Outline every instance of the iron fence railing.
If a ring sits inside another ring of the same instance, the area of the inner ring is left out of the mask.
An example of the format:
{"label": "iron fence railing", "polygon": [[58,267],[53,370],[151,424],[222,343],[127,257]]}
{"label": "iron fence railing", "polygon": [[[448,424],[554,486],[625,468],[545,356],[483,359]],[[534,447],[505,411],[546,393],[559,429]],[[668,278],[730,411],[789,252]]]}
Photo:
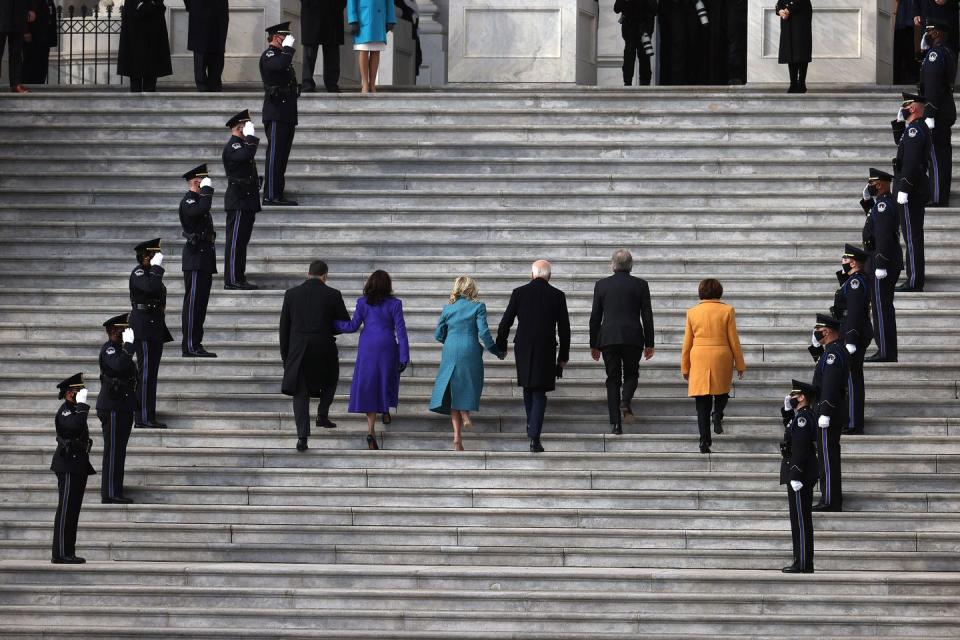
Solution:
{"label": "iron fence railing", "polygon": [[[109,5],[103,10],[96,4],[91,10],[84,4],[78,8],[72,5],[58,6],[56,15],[58,39],[56,62],[56,84],[83,85],[123,84],[123,77],[116,74],[115,69],[121,22],[122,7]],[[49,74],[51,83],[54,76]]]}

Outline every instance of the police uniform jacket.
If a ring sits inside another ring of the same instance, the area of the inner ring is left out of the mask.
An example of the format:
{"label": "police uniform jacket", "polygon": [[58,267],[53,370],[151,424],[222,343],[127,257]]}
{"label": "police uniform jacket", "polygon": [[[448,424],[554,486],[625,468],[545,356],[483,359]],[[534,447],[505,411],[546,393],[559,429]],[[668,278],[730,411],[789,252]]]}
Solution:
{"label": "police uniform jacket", "polygon": [[950,127],[956,122],[956,107],[953,95],[953,87],[957,70],[954,55],[944,44],[930,48],[926,53],[921,66],[919,89],[921,94],[927,99],[929,106],[933,107],[933,111],[929,115],[935,118],[935,127],[941,126]]}
{"label": "police uniform jacket", "polygon": [[346,7],[346,0],[300,0],[301,7],[300,18],[300,35],[302,43],[307,46],[332,45],[344,45],[344,18],[343,13]]}
{"label": "police uniform jacket", "polygon": [[129,288],[132,310],[129,316],[129,325],[134,331],[136,339],[141,340],[169,342],[173,339],[165,323],[166,288],[163,282],[164,269],[160,266],[150,266],[144,267],[138,264],[131,273],[129,281]]}
{"label": "police uniform jacket", "polygon": [[858,272],[849,275],[837,291],[835,297],[835,317],[843,321],[843,325],[840,331],[840,338],[846,344],[853,344],[859,349],[865,349],[874,336],[870,319],[870,304],[869,281],[865,274]]}
{"label": "police uniform jacket", "polygon": [[901,191],[910,194],[912,198],[919,198],[925,201],[930,193],[930,184],[927,172],[927,163],[930,156],[931,142],[930,131],[921,117],[909,123],[893,121],[894,138],[898,145],[897,155],[894,161],[894,170],[895,176],[891,189],[894,193]]}
{"label": "police uniform jacket", "polygon": [[277,48],[270,45],[262,54],[260,60],[260,71],[265,93],[265,97],[262,112],[263,122],[274,121],[297,125],[297,105],[298,89],[296,73],[293,67],[293,57],[296,50],[292,47]]}
{"label": "police uniform jacket", "polygon": [[318,397],[321,390],[337,381],[339,374],[338,352],[335,337],[334,320],[350,321],[350,317],[346,309],[341,292],[328,286],[319,279],[311,278],[300,285],[286,291],[284,298],[279,329],[281,356],[284,363],[284,373],[281,391],[287,395],[295,395],[299,381],[305,378],[311,397]]}
{"label": "police uniform jacket", "polygon": [[782,64],[799,64],[812,62],[812,8],[810,0],[778,0],[776,4],[776,11],[786,9],[790,11],[790,17],[786,20],[781,20],[778,15],[776,19],[780,26],[780,32],[778,62]]}
{"label": "police uniform jacket", "polygon": [[655,20],[657,13],[657,0],[615,0],[613,11],[622,15],[621,29],[624,40],[639,41],[643,33],[653,36]]}
{"label": "police uniform jacket", "polygon": [[118,49],[118,61],[117,74],[123,76],[157,78],[172,75],[172,69],[165,13],[166,9],[163,0],[124,0]]}
{"label": "police uniform jacket", "polygon": [[92,443],[88,432],[87,419],[90,407],[83,403],[71,403],[64,401],[58,410],[55,419],[55,424],[57,440],[57,448],[53,457],[50,469],[58,473],[68,473],[88,476],[94,475],[95,471],[89,460],[89,448]]}
{"label": "police uniform jacket", "polygon": [[133,411],[136,407],[137,367],[133,357],[135,352],[133,346],[129,344],[118,344],[108,340],[102,347],[99,355],[100,377],[101,388],[97,398],[96,411]]}
{"label": "police uniform jacket", "polygon": [[831,418],[831,425],[834,426],[845,423],[847,407],[848,372],[847,353],[842,340],[836,340],[825,347],[824,352],[817,365],[812,382],[813,386],[820,389],[819,401],[816,407],[817,416],[827,416]]}
{"label": "police uniform jacket", "polygon": [[260,199],[260,180],[258,174],[255,157],[259,143],[259,138],[252,136],[241,137],[232,135],[223,150],[222,159],[228,182],[224,203],[224,207],[227,211],[238,210],[257,212],[261,210]]}
{"label": "police uniform jacket", "polygon": [[862,232],[862,238],[865,249],[873,253],[871,264],[873,269],[879,268],[897,271],[901,271],[904,266],[902,249],[900,243],[900,229],[895,197],[888,193],[874,199],[861,201],[867,215]]}
{"label": "police uniform jacket", "polygon": [[800,481],[807,487],[811,486],[819,477],[817,455],[815,445],[817,422],[817,417],[814,411],[809,406],[793,411],[782,411],[786,426],[784,434],[783,453],[780,471],[780,484],[786,484],[791,481]]}
{"label": "police uniform jacket", "polygon": [[180,202],[179,213],[180,220],[186,242],[182,252],[182,271],[199,271],[207,273],[217,273],[214,241],[216,236],[210,211],[214,190],[212,186],[201,187],[199,194],[189,190]]}
{"label": "police uniform jacket", "polygon": [[217,53],[225,52],[229,18],[229,0],[184,0],[185,7],[189,15],[187,49],[194,52]]}

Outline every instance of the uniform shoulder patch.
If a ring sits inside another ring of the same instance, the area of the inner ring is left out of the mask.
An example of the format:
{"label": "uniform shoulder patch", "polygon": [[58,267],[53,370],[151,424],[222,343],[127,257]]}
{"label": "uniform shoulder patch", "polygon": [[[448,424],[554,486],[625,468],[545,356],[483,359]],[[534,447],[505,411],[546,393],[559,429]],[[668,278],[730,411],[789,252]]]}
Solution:
{"label": "uniform shoulder patch", "polygon": [[802,428],[806,426],[807,422],[806,418],[802,417],[801,417],[797,419],[797,426]]}
{"label": "uniform shoulder patch", "polygon": [[836,355],[834,354],[829,354],[827,357],[826,361],[828,365],[833,365],[836,360]]}
{"label": "uniform shoulder patch", "polygon": [[266,57],[272,57],[276,54],[272,51],[269,51],[265,53]]}
{"label": "uniform shoulder patch", "polygon": [[185,202],[188,204],[195,204],[197,201],[194,199],[187,199]]}
{"label": "uniform shoulder patch", "polygon": [[887,205],[885,202],[881,202],[877,204],[877,208],[878,212],[883,212],[887,209]]}
{"label": "uniform shoulder patch", "polygon": [[915,128],[910,128],[908,131],[908,136],[912,138],[912,137],[916,137],[918,130]]}
{"label": "uniform shoulder patch", "polygon": [[136,276],[142,276],[146,273],[145,272],[143,268],[137,268],[134,272],[135,277]]}
{"label": "uniform shoulder patch", "polygon": [[116,351],[115,347],[111,346],[106,349],[105,353],[108,355],[113,355],[117,352]]}
{"label": "uniform shoulder patch", "polygon": [[239,149],[242,147],[241,143],[237,142],[232,144],[232,148],[235,149]]}
{"label": "uniform shoulder patch", "polygon": [[859,278],[852,278],[851,281],[850,285],[852,289],[858,289],[860,286],[860,282]]}
{"label": "uniform shoulder patch", "polygon": [[928,56],[928,60],[931,62],[935,62],[938,58],[938,55],[936,51],[931,51]]}
{"label": "uniform shoulder patch", "polygon": [[61,415],[65,417],[70,416],[71,412],[68,410],[63,410],[61,413]]}

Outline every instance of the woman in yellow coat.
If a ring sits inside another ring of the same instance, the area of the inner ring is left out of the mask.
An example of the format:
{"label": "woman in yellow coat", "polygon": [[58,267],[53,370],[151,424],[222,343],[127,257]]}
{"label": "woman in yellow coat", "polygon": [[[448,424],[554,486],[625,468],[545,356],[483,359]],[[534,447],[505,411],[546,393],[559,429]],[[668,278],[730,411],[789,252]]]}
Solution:
{"label": "woman in yellow coat", "polygon": [[729,398],[734,366],[742,380],[746,368],[737,331],[734,307],[720,301],[723,291],[721,283],[715,279],[704,279],[699,286],[699,295],[701,302],[687,311],[685,334],[681,359],[681,373],[688,382],[688,395],[695,398],[700,436],[700,453],[709,453],[712,440],[710,429],[711,417],[716,434],[722,433],[723,412]]}

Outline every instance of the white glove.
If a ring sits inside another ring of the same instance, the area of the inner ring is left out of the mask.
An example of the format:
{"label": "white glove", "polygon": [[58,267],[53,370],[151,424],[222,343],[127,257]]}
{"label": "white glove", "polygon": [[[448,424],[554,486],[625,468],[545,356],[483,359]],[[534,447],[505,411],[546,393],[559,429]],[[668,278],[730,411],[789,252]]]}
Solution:
{"label": "white glove", "polygon": [[898,108],[896,119],[897,122],[904,122],[905,120],[903,113],[902,108]]}
{"label": "white glove", "polygon": [[208,177],[206,177],[201,180],[200,185],[201,188],[208,187],[212,187],[212,180]]}
{"label": "white glove", "polygon": [[784,410],[787,411],[791,411],[792,407],[790,402],[791,398],[791,394],[787,394],[784,399]]}
{"label": "white glove", "polygon": [[908,193],[901,191],[897,192],[897,204],[904,205],[908,203],[909,195]]}
{"label": "white glove", "polygon": [[824,415],[819,418],[818,423],[819,428],[829,428],[831,420],[829,416]]}
{"label": "white glove", "polygon": [[931,46],[929,40],[928,34],[924,34],[920,44],[921,51],[925,51],[929,50]]}
{"label": "white glove", "polygon": [[875,277],[879,280],[881,280],[887,277],[888,273],[886,269],[881,268],[877,268],[875,271]]}
{"label": "white glove", "polygon": [[817,332],[814,330],[811,335],[811,346],[816,347],[820,346],[820,342],[819,341],[814,334]]}
{"label": "white glove", "polygon": [[799,492],[803,487],[803,483],[800,481],[794,480],[789,482],[792,489],[796,492]]}
{"label": "white glove", "polygon": [[293,47],[295,42],[295,38],[291,35],[287,35],[282,42],[282,45],[284,48],[289,47]]}
{"label": "white glove", "polygon": [[857,351],[857,347],[853,344],[846,344],[846,349],[848,353],[852,355]]}
{"label": "white glove", "polygon": [[135,336],[133,329],[128,327],[122,333],[122,342],[125,344],[133,344]]}
{"label": "white glove", "polygon": [[926,118],[925,121],[926,124],[929,129],[932,130],[935,128],[935,119],[933,118]]}
{"label": "white glove", "polygon": [[161,266],[163,261],[163,255],[161,252],[157,252],[150,260],[149,264],[152,266]]}
{"label": "white glove", "polygon": [[869,184],[865,186],[862,193],[862,197],[864,200],[868,200],[872,199],[872,197],[868,192],[869,188]]}
{"label": "white glove", "polygon": [[88,393],[88,391],[85,387],[77,392],[76,397],[76,402],[82,404],[86,404]]}
{"label": "white glove", "polygon": [[242,133],[246,136],[253,136],[255,133],[255,127],[251,121],[247,121],[243,126]]}

